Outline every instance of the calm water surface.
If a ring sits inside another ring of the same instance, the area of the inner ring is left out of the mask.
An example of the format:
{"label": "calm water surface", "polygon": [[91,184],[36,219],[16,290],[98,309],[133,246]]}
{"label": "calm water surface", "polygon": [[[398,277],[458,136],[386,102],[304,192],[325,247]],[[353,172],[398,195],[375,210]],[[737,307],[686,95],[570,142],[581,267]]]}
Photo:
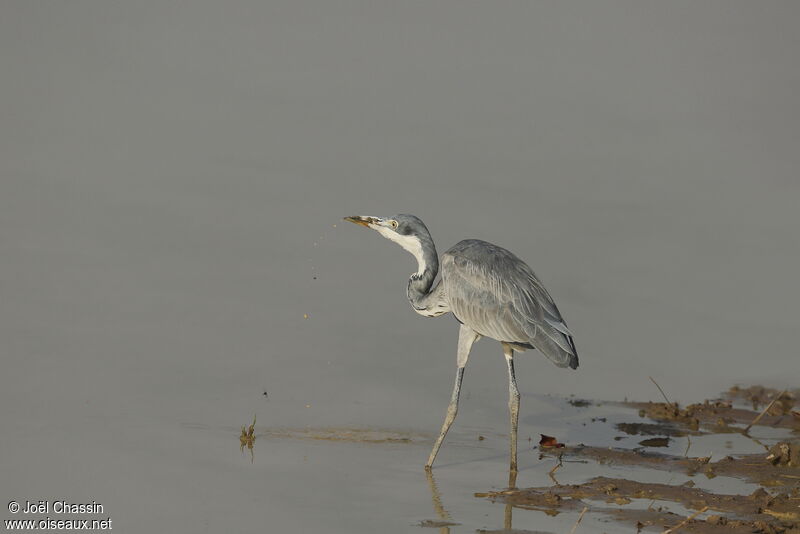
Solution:
{"label": "calm water surface", "polygon": [[[413,313],[405,298],[406,279],[416,268],[412,257],[374,233],[341,221],[342,215],[413,213],[425,219],[441,251],[466,236],[497,242],[527,260],[544,280],[575,333],[582,365],[575,373],[556,368],[533,352],[518,357],[517,374],[523,396],[520,439],[551,433],[568,442],[611,439],[584,426],[588,416],[557,397],[658,399],[652,375],[674,400],[697,401],[738,383],[796,384],[800,255],[799,110],[798,5],[778,2],[574,3],[403,2],[74,2],[2,4],[0,11],[0,340],[0,497],[4,500],[102,502],[117,532],[420,532],[419,521],[441,519],[422,466],[445,412],[454,373],[457,324],[450,316],[426,320]],[[435,471],[439,499],[460,532],[504,528],[505,509],[473,495],[506,485],[506,377],[499,344],[477,343],[466,373],[461,410]],[[409,442],[372,443],[284,438],[267,434],[272,429],[368,429],[419,436]],[[515,510],[513,528],[565,532],[576,518]],[[547,485],[549,468],[524,446],[519,486]],[[240,452],[237,434],[257,416],[255,456]],[[585,466],[564,470],[562,483],[600,474]],[[586,516],[581,529],[612,532],[615,527]]]}

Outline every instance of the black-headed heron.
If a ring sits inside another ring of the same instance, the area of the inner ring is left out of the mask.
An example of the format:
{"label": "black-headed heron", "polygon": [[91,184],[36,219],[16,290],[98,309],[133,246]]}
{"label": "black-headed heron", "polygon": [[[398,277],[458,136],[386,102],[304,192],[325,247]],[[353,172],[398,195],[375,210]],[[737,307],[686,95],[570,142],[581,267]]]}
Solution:
{"label": "black-headed heron", "polygon": [[[463,374],[473,343],[484,336],[500,341],[507,364],[509,381],[510,441],[510,468],[515,473],[517,469],[517,433],[520,396],[514,373],[514,352],[534,348],[538,350],[559,367],[578,368],[578,356],[572,335],[549,293],[528,265],[506,249],[484,241],[471,239],[461,241],[445,252],[440,261],[433,241],[425,224],[415,215],[402,214],[391,217],[350,216],[345,220],[373,229],[414,255],[418,263],[418,271],[409,277],[407,296],[415,311],[429,318],[451,312],[460,323],[457,353],[457,373],[451,399],[444,423],[426,464],[426,469],[432,466],[442,443],[456,416]],[[434,284],[439,272],[442,278]]]}

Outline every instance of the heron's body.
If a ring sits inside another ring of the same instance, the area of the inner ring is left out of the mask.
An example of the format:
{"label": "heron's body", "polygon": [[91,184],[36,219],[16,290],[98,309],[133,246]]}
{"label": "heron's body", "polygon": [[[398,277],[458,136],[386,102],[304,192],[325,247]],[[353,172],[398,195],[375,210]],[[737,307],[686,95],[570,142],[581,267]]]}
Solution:
{"label": "heron's body", "polygon": [[426,317],[451,312],[461,324],[468,326],[481,336],[510,344],[515,350],[538,349],[558,366],[577,368],[578,360],[572,336],[552,298],[530,267],[508,250],[482,240],[468,239],[458,243],[443,254],[441,261],[441,282],[430,292],[433,296],[430,307],[415,310]]}
{"label": "heron's body", "polygon": [[[456,382],[444,425],[426,466],[430,467],[456,414],[462,378],[472,344],[482,336],[501,341],[508,366],[511,420],[511,468],[516,472],[516,441],[519,398],[514,372],[513,352],[536,348],[559,367],[578,368],[578,357],[572,335],[551,296],[528,265],[508,250],[488,242],[472,239],[462,240],[443,254],[440,261],[430,234],[422,221],[412,215],[398,215],[392,218],[350,217],[345,219],[372,228],[413,254],[418,261],[418,270],[409,279],[407,296],[415,312],[427,317],[435,317],[451,312],[461,324],[458,345]],[[437,274],[442,275],[436,284]]]}

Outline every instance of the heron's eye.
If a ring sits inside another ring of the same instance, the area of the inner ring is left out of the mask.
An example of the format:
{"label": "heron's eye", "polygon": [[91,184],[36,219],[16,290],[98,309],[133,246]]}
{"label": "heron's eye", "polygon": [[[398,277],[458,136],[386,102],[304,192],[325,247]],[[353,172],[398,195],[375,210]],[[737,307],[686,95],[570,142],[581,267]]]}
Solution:
{"label": "heron's eye", "polygon": [[397,229],[398,227],[398,222],[396,220],[392,220],[390,223],[392,227],[392,228]]}

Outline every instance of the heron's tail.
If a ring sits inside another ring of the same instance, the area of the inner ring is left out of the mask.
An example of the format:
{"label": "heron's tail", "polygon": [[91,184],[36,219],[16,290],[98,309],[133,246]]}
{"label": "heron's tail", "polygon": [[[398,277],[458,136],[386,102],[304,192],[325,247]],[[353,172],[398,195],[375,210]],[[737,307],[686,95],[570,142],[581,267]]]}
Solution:
{"label": "heron's tail", "polygon": [[568,366],[572,369],[576,369],[579,365],[579,359],[577,354],[576,354],[571,355]]}
{"label": "heron's tail", "polygon": [[579,360],[574,342],[572,336],[559,331],[552,327],[537,325],[536,332],[532,339],[531,344],[556,365],[560,367],[568,367],[575,370],[579,364]]}

